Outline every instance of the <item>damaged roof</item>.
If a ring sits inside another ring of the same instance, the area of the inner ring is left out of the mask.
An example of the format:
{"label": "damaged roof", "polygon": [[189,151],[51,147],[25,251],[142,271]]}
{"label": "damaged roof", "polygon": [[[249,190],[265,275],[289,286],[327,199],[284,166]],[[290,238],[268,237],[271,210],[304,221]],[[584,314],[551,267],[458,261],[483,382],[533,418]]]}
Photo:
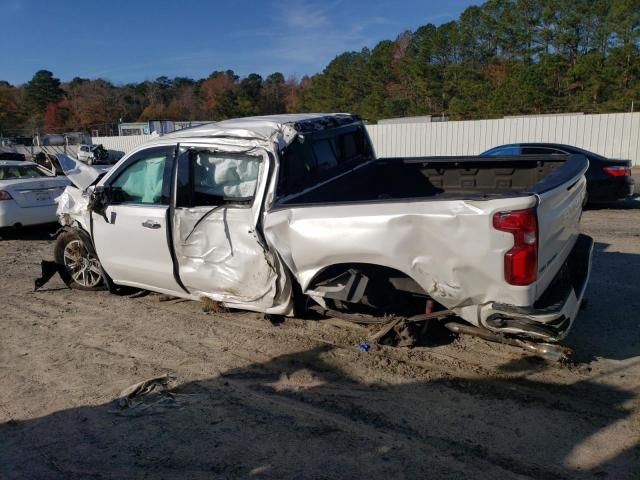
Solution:
{"label": "damaged roof", "polygon": [[183,129],[164,136],[163,138],[232,137],[248,139],[256,139],[264,141],[275,141],[283,146],[291,142],[297,133],[304,133],[342,126],[360,121],[358,116],[346,113],[306,113],[302,114],[287,114],[260,116],[231,119]]}

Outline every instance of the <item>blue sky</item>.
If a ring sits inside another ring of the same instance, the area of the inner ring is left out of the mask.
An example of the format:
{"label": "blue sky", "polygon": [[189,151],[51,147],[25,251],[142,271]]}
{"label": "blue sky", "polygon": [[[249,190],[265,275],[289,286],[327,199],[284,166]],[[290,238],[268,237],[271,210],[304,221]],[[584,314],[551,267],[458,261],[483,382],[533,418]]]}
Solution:
{"label": "blue sky", "polygon": [[128,0],[0,0],[0,23],[2,27],[2,60],[0,64],[0,79],[16,84],[25,83],[39,69],[48,69],[64,82],[74,77],[105,78],[116,83],[136,82],[164,75],[170,76],[206,77],[213,70],[233,69],[241,77],[255,71],[264,76],[279,70],[286,76],[317,73],[340,52],[374,46],[379,40],[395,38],[400,32],[428,23],[440,24],[456,18],[473,1],[465,0],[411,0],[403,1],[327,0],[227,1],[160,0],[146,1]]}

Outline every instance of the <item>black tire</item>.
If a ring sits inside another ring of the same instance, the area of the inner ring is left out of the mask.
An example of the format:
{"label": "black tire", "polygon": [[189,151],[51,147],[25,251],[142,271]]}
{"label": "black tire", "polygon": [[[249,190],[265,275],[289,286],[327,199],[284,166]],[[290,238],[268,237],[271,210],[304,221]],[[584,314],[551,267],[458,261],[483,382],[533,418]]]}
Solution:
{"label": "black tire", "polygon": [[55,262],[65,268],[60,268],[60,274],[65,284],[71,288],[86,291],[104,290],[105,286],[102,269],[99,261],[91,245],[87,245],[86,242],[78,232],[72,231],[66,231],[58,236],[54,246],[54,254]]}

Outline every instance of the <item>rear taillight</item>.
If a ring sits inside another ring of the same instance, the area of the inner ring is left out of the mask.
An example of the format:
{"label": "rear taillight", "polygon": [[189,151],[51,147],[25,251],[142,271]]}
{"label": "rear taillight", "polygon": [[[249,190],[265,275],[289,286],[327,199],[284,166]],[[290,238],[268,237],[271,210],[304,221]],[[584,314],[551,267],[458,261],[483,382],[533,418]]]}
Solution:
{"label": "rear taillight", "polygon": [[529,285],[537,279],[537,220],[535,208],[495,213],[493,217],[493,226],[498,230],[511,233],[514,238],[514,246],[504,255],[504,270],[505,280],[511,285]]}
{"label": "rear taillight", "polygon": [[13,199],[12,198],[11,196],[8,192],[1,190],[0,190],[0,201]]}
{"label": "rear taillight", "polygon": [[631,169],[630,167],[622,166],[611,166],[609,167],[604,167],[603,170],[608,174],[612,176],[618,177],[627,176],[631,176]]}

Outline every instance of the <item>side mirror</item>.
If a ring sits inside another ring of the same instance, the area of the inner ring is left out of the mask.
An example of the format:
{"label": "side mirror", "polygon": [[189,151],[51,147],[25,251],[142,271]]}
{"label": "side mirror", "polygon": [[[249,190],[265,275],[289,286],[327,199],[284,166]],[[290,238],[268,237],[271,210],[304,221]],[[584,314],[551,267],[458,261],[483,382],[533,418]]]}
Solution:
{"label": "side mirror", "polygon": [[91,194],[90,199],[88,205],[88,209],[100,215],[108,222],[106,215],[106,209],[111,202],[111,186],[100,186],[95,188]]}
{"label": "side mirror", "polygon": [[97,186],[91,194],[88,206],[89,210],[94,212],[102,216],[107,220],[105,211],[109,205],[113,205],[121,203],[127,200],[126,195],[120,187],[104,186]]}

